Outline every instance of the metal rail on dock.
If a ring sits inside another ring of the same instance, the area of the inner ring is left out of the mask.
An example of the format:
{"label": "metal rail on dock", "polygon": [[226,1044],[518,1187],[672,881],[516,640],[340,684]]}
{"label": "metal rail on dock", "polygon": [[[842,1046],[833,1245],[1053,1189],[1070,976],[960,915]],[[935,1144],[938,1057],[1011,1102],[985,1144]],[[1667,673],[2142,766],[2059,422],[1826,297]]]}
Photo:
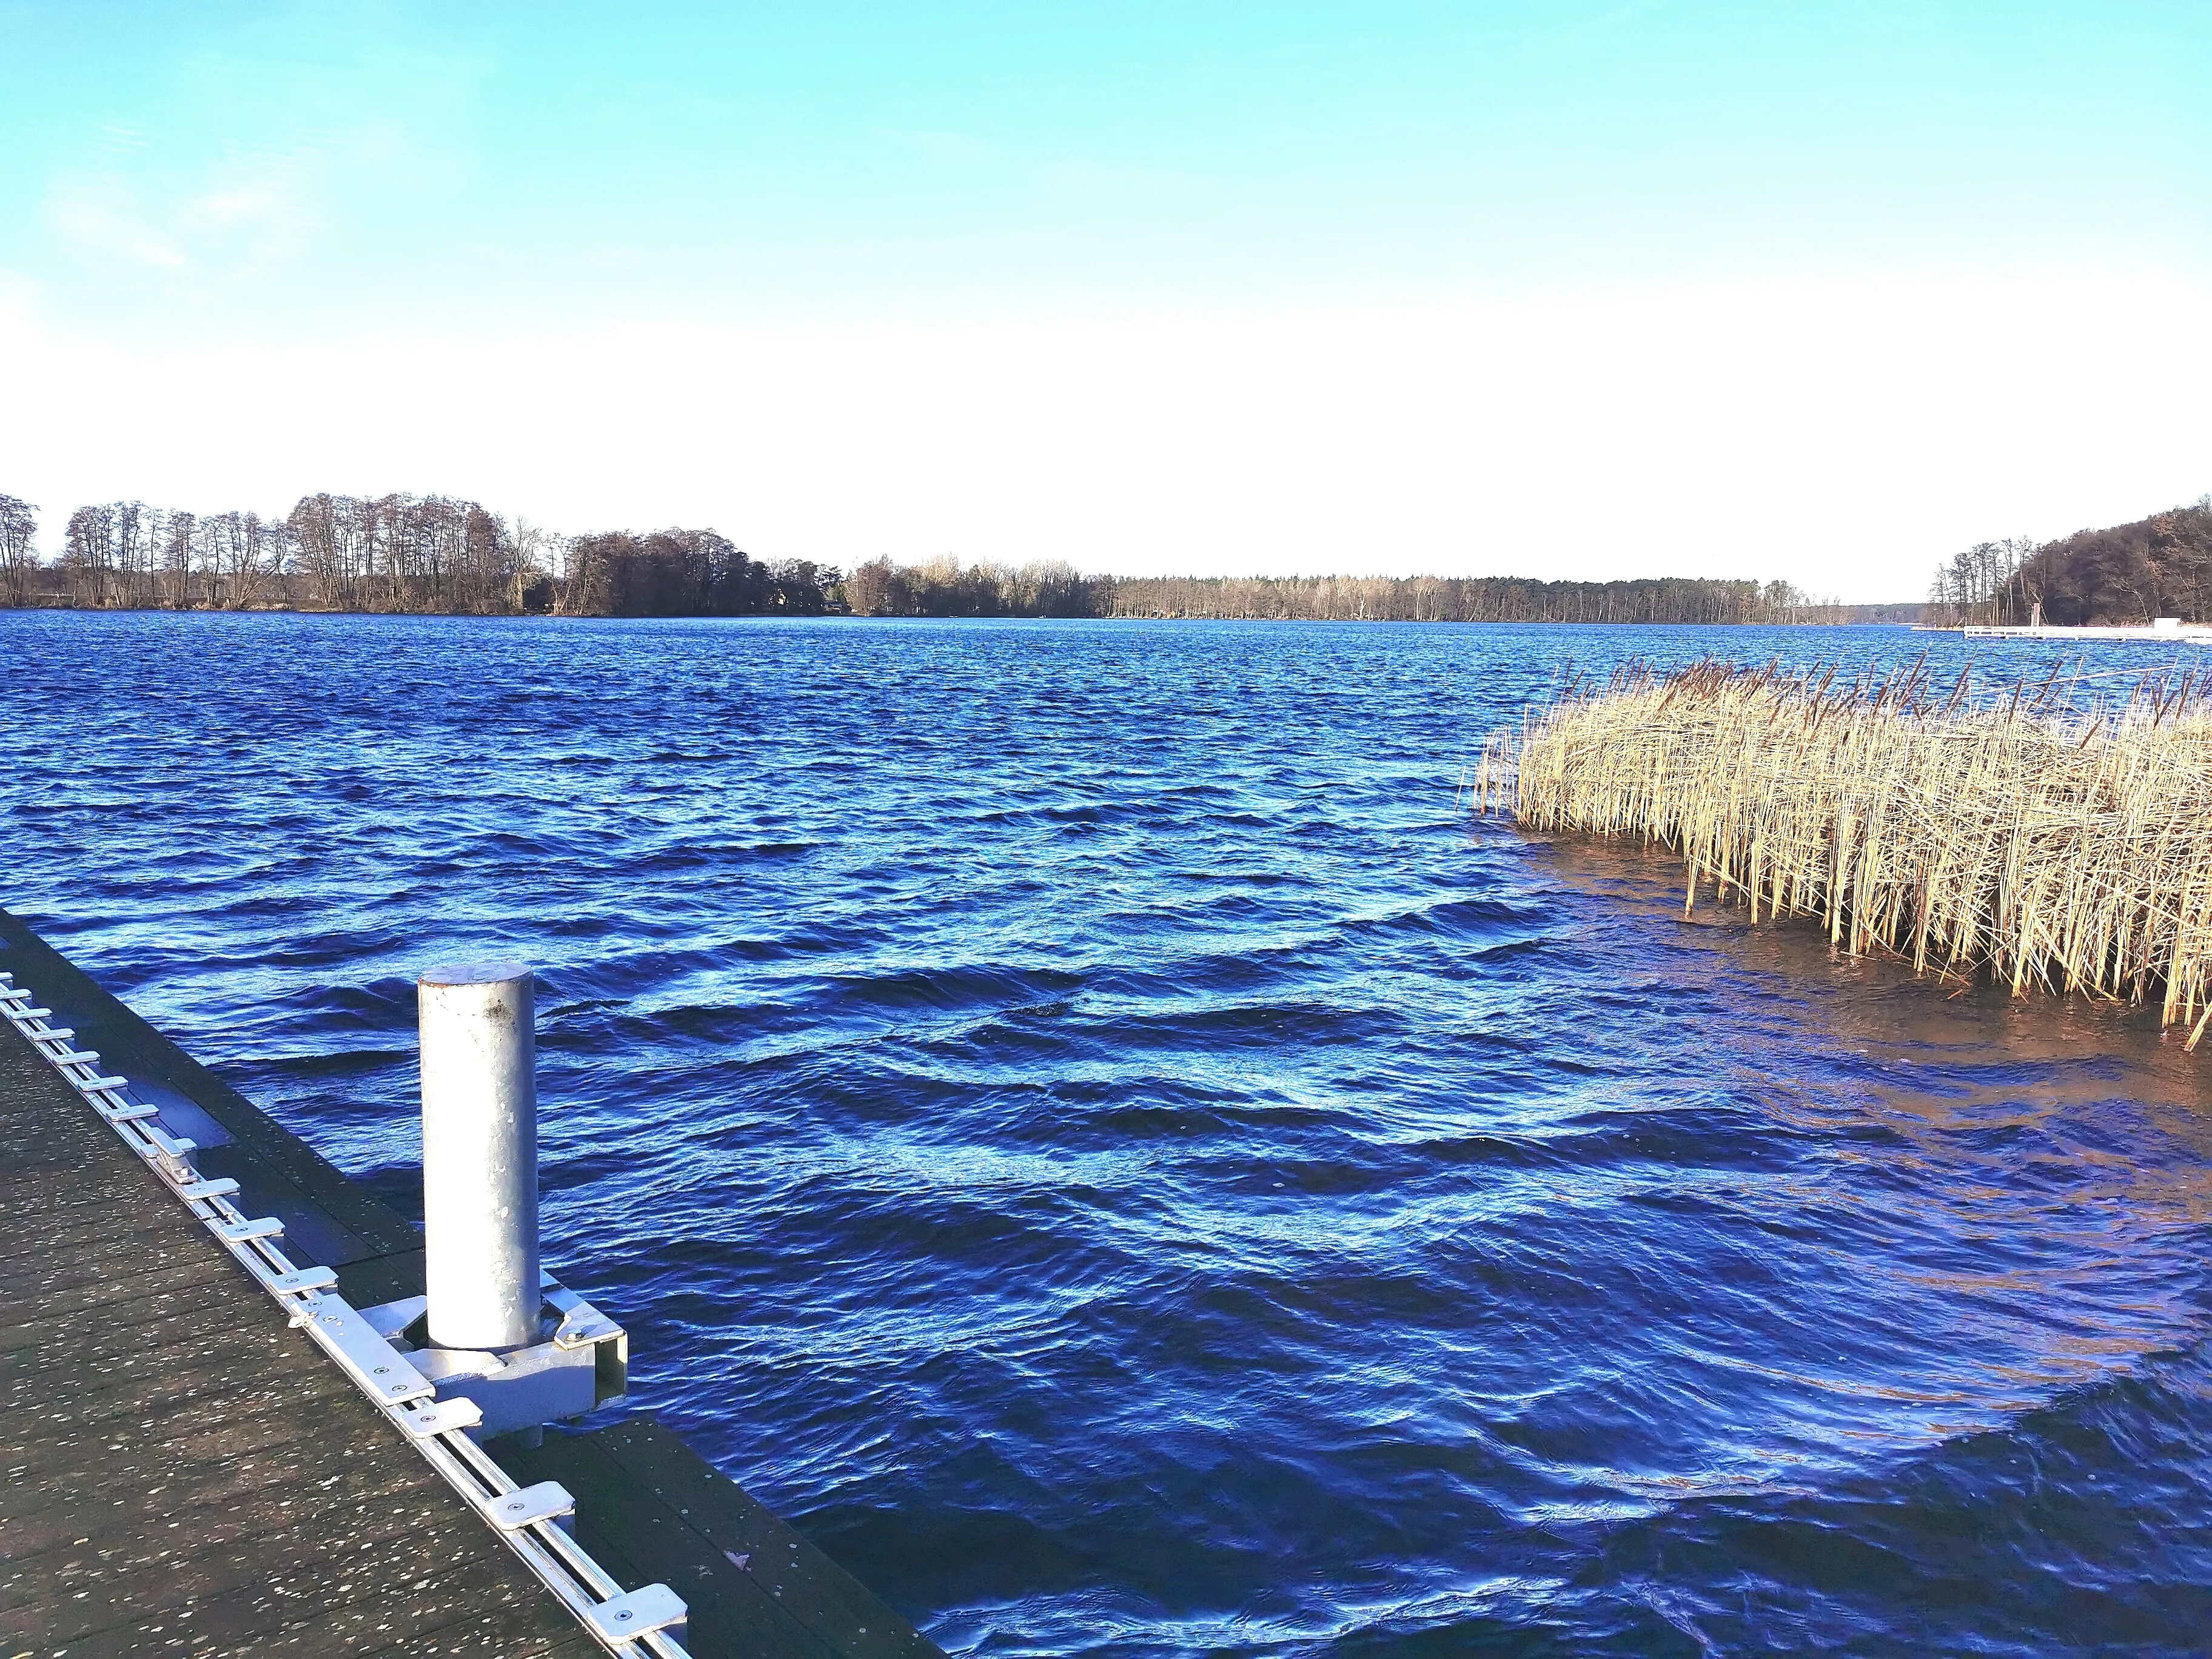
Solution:
{"label": "metal rail on dock", "polygon": [[666,1585],[653,1583],[626,1593],[561,1524],[575,1510],[573,1498],[556,1481],[521,1488],[465,1431],[483,1421],[479,1407],[465,1397],[438,1402],[435,1386],[339,1294],[333,1268],[295,1264],[283,1249],[281,1219],[248,1217],[232,1200],[239,1184],[229,1178],[204,1179],[191,1161],[197,1145],[163,1128],[157,1107],[131,1099],[127,1079],[102,1073],[99,1053],[74,1047],[75,1030],[50,1024],[52,1012],[9,973],[0,972],[0,1012],[284,1311],[292,1327],[304,1330],[605,1650],[617,1655],[690,1659],[673,1630],[686,1620],[686,1606]]}

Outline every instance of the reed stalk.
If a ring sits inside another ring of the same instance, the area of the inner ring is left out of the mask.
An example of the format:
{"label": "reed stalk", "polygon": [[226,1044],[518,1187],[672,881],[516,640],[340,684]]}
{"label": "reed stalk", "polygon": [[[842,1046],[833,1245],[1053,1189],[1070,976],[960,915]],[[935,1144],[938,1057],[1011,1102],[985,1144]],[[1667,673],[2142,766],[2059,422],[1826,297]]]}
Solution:
{"label": "reed stalk", "polygon": [[1634,836],[1681,854],[1686,866],[1686,913],[1706,887],[1759,915],[1816,916],[1837,947],[1853,954],[1888,951],[1946,977],[1984,972],[2020,995],[2039,987],[2160,1007],[2162,1025],[2186,1025],[2192,1049],[2212,1019],[2212,702],[2197,674],[2143,676],[2123,696],[2081,699],[2080,677],[1976,696],[1966,678],[1948,690],[1930,687],[1923,666],[1839,683],[1839,674],[1705,661],[1665,675],[1633,665],[1600,684],[1577,684],[1487,741],[1472,783],[1476,811],[1506,811],[1529,830]]}

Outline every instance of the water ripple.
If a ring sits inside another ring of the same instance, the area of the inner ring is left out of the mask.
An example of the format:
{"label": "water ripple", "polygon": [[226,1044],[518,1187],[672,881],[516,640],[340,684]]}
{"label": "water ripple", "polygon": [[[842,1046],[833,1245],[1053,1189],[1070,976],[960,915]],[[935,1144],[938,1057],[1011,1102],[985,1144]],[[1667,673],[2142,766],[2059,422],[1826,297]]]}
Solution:
{"label": "water ripple", "polygon": [[501,948],[540,963],[549,1254],[633,1328],[639,1396],[957,1652],[1159,1655],[2201,1652],[2212,1600],[2212,1390],[2205,1269],[2212,1165],[2202,1062],[2121,1010],[1940,992],[1885,964],[1836,958],[1816,932],[1681,910],[1677,872],[1642,849],[1524,837],[1454,816],[1451,785],[1474,741],[1555,679],[1562,658],[1905,654],[1926,641],[1893,633],[963,623],[596,623],[7,614],[9,903],[322,1149],[403,1206],[413,1203],[412,975],[439,957]]}

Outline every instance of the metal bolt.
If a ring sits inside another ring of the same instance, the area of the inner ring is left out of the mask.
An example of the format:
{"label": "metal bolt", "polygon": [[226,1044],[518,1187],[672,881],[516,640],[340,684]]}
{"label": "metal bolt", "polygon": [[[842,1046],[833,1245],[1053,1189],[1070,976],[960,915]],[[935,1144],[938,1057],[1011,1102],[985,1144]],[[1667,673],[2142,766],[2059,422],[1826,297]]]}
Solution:
{"label": "metal bolt", "polygon": [[631,1610],[624,1609],[617,1613],[617,1617],[618,1621],[627,1621],[632,1617]]}

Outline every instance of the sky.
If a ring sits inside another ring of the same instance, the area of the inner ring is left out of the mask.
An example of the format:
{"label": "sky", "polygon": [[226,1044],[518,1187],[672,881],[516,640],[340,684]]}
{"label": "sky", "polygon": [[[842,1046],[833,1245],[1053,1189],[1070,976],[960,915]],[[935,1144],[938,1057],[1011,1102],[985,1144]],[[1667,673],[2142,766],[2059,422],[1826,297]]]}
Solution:
{"label": "sky", "polygon": [[2123,521],[2212,491],[2212,8],[2188,3],[1605,3],[951,4],[46,3],[0,0],[0,490],[37,502],[49,548],[71,506],[100,499],[280,514],[305,492],[447,493],[560,532],[712,525],[762,558],[1056,559],[1115,573],[1759,576],[1857,602],[1917,599],[1936,561],[1971,542]]}

